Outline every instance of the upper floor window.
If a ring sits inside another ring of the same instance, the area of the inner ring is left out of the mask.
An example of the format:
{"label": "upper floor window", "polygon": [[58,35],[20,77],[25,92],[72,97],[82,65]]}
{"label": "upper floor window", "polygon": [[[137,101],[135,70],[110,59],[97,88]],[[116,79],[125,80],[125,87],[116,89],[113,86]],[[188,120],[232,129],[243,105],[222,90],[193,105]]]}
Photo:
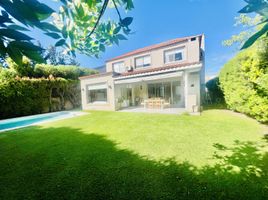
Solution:
{"label": "upper floor window", "polygon": [[151,56],[149,55],[145,56],[143,56],[141,57],[135,58],[135,67],[138,68],[147,67],[151,65]]}
{"label": "upper floor window", "polygon": [[169,63],[179,61],[184,60],[184,48],[176,48],[178,49],[169,50],[164,52],[164,57],[165,63]]}
{"label": "upper floor window", "polygon": [[116,62],[118,63],[113,63],[113,68],[114,72],[121,73],[126,71],[125,67],[124,62]]}

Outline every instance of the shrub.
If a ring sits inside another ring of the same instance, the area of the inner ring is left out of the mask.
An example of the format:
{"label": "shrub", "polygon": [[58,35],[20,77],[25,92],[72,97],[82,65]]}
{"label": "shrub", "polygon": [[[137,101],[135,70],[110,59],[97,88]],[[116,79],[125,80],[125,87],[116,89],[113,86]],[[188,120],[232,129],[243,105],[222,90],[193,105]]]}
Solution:
{"label": "shrub", "polygon": [[50,76],[51,75],[55,77],[61,77],[67,79],[71,79],[76,80],[79,78],[77,77],[88,75],[97,73],[97,71],[92,69],[79,67],[75,66],[67,65],[56,65],[58,66],[43,64],[36,64],[34,69],[33,76],[37,78],[46,77],[46,78]]}
{"label": "shrub", "polygon": [[[80,106],[81,102],[79,81],[77,77],[97,73],[97,71],[86,68],[83,68],[75,66],[57,66],[41,64],[37,64],[34,68],[30,67],[29,63],[25,61],[26,68],[20,67],[11,60],[9,64],[10,69],[0,68],[0,119],[28,115],[37,114],[47,112],[63,110],[67,108],[66,103],[69,100],[69,107],[76,108]],[[20,76],[30,76],[31,78],[26,77],[20,78]]]}
{"label": "shrub", "polygon": [[[77,80],[68,80],[61,78],[55,78],[51,77],[49,78],[41,78],[37,79],[33,78],[15,78],[8,80],[0,82],[0,118],[6,118],[13,117],[36,114],[52,111],[65,110],[65,103],[68,99],[72,104],[74,108],[80,105],[80,92],[79,85]],[[75,88],[71,90],[68,88]]]}
{"label": "shrub", "polygon": [[219,77],[216,77],[210,80],[206,83],[206,88],[207,88],[213,103],[217,103],[224,102],[224,96],[222,91],[219,85]]}
{"label": "shrub", "polygon": [[16,77],[17,75],[18,77],[18,74],[15,70],[6,68],[0,67],[0,81],[4,81],[12,79]]}
{"label": "shrub", "polygon": [[267,42],[262,40],[252,47],[248,49],[241,52],[227,63],[224,66],[220,73],[219,79],[220,81],[220,87],[222,88],[227,106],[231,109],[251,116],[255,118],[261,122],[268,122],[268,97],[267,88],[268,78],[267,61],[265,60],[268,54]]}
{"label": "shrub", "polygon": [[23,55],[22,63],[23,64],[19,66],[19,65],[15,63],[12,59],[8,57],[6,60],[7,64],[9,68],[10,69],[11,69],[17,72],[18,75],[21,76],[32,77],[33,75],[34,67],[31,61],[31,60],[24,56]]}

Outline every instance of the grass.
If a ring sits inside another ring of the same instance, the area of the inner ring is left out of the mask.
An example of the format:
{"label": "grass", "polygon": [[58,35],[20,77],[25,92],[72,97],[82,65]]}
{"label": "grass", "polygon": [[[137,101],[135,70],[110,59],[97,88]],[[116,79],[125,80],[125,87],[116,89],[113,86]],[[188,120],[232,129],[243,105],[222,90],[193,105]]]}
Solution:
{"label": "grass", "polygon": [[0,199],[136,199],[267,199],[268,193],[268,166],[267,139],[263,136],[266,130],[254,120],[223,110],[207,110],[201,116],[186,116],[133,113],[107,112],[91,112],[87,115],[34,127],[27,128],[0,134]]}

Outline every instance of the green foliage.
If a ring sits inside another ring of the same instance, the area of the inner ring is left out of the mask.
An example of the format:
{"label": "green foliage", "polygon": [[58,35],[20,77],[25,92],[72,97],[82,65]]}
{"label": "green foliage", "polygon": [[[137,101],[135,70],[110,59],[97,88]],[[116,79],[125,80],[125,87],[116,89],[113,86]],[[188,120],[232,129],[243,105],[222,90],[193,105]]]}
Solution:
{"label": "green foliage", "polygon": [[242,49],[248,48],[249,47],[253,45],[257,40],[263,36],[268,33],[268,1],[266,0],[243,0],[248,4],[238,12],[241,13],[247,14],[254,13],[258,14],[262,17],[262,21],[261,22],[263,26],[262,26],[261,30],[260,30],[254,34],[246,41],[242,47]]}
{"label": "green foliage", "polygon": [[81,76],[89,75],[97,73],[97,71],[91,69],[68,65],[56,65],[58,66],[43,64],[39,64],[35,65],[33,76],[37,78],[40,77],[48,77],[51,75],[55,77],[63,77],[61,78],[76,80]]}
{"label": "green foliage", "polygon": [[238,34],[232,35],[230,39],[225,40],[221,43],[225,46],[231,46],[237,43],[240,49],[244,43],[250,38],[252,34],[256,33],[260,28],[260,26],[256,26],[261,22],[262,18],[260,15],[256,15],[255,17],[250,17],[245,14],[241,14],[237,17],[235,17],[235,22],[234,26],[239,26],[239,27],[244,30],[242,31]]}
{"label": "green foliage", "polygon": [[267,41],[262,40],[250,48],[241,52],[234,58],[227,63],[223,68],[220,73],[220,85],[224,93],[226,103],[230,109],[247,114],[255,118],[261,122],[268,122],[268,109],[267,76],[268,74],[267,65],[263,65],[268,61],[264,60],[268,55]]}
{"label": "green foliage", "polygon": [[50,46],[43,52],[43,56],[47,64],[54,65],[74,65],[78,66],[80,65],[76,60],[74,56],[68,54],[63,50],[58,51],[56,47],[52,46]]}
{"label": "green foliage", "polygon": [[219,85],[219,79],[220,78],[216,77],[210,80],[206,83],[206,87],[208,90],[211,98],[214,103],[216,103],[223,102],[224,100],[223,92],[222,91]]}
{"label": "green foliage", "polygon": [[[119,40],[122,40],[122,38],[127,38],[123,35],[128,35],[130,31],[129,27],[132,22],[133,18],[131,17],[127,17],[122,19],[117,6],[124,7],[125,10],[131,10],[133,6],[132,0],[103,0],[99,1],[91,0],[77,0],[79,1],[65,0],[60,8],[58,13],[53,13],[53,23],[62,31],[63,39],[59,39],[54,46],[65,46],[68,53],[74,54],[75,49],[80,53],[85,54],[89,56],[94,56],[98,57],[100,52],[105,52],[105,47],[114,44],[118,44]],[[119,16],[119,22],[108,20],[104,21],[100,20],[108,6],[110,8],[115,8]],[[57,35],[53,35],[54,37],[58,37]]]}
{"label": "green foliage", "polygon": [[[43,49],[33,43],[33,39],[24,32],[29,31],[29,27],[41,29],[44,34],[56,40],[55,46],[59,46],[65,48],[66,52],[71,55],[75,55],[75,51],[91,56],[98,56],[100,52],[105,51],[105,47],[117,43],[121,38],[130,33],[129,25],[132,23],[133,18],[129,17],[122,19],[118,7],[123,7],[125,11],[133,9],[133,4],[132,0],[75,0],[62,0],[58,3],[60,7],[58,13],[44,3],[41,3],[37,0],[5,0],[0,2],[1,13],[0,16],[0,55],[3,57],[9,56],[16,64],[21,65],[23,56],[26,56],[32,60],[39,63],[44,62],[41,53]],[[111,8],[116,8],[119,18],[119,22],[115,22],[108,20],[100,21],[106,9],[109,2]]]}
{"label": "green foliage", "polygon": [[[22,78],[15,78],[3,81],[0,82],[0,111],[1,115],[0,116],[1,119],[12,117],[44,113],[45,112],[63,110],[65,109],[65,103],[68,99],[72,103],[73,107],[79,106],[79,100],[73,98],[71,97],[79,96],[80,92],[79,88],[77,88],[78,84],[78,81],[72,80],[68,80],[61,78],[42,78],[38,79]],[[69,90],[70,87],[76,87],[76,90]]]}
{"label": "green foliage", "polygon": [[6,81],[12,79],[14,79],[17,75],[18,77],[18,73],[13,69],[9,69],[0,67],[0,82]]}
{"label": "green foliage", "polygon": [[49,26],[45,21],[50,17],[54,10],[42,3],[36,0],[26,1],[18,0],[14,1],[10,0],[0,1],[1,14],[0,15],[0,49],[0,53],[3,58],[7,55],[13,59],[18,65],[22,65],[22,57],[26,56],[38,62],[43,62],[41,55],[42,48],[32,43],[33,38],[29,37],[24,31],[28,31],[28,27],[35,27],[47,32],[57,29],[56,27],[51,24]]}
{"label": "green foliage", "polygon": [[11,58],[7,58],[6,61],[7,64],[10,69],[12,69],[17,72],[17,75],[23,77],[23,76],[32,77],[34,72],[34,68],[31,62],[27,57],[23,56],[22,61],[23,62],[19,65],[12,60]]}
{"label": "green foliage", "polygon": [[[34,68],[30,65],[26,67],[29,63],[29,59],[25,58],[25,65],[21,66],[17,65],[12,59],[7,59],[10,68],[0,68],[0,118],[16,117],[26,115],[37,114],[45,112],[63,110],[70,108],[76,108],[80,106],[80,90],[78,77],[95,73],[98,73],[91,69],[74,66],[57,66],[41,64],[37,64]],[[21,78],[19,77],[24,76],[37,77],[35,78],[31,78],[27,77]],[[69,105],[65,102],[69,102]]]}

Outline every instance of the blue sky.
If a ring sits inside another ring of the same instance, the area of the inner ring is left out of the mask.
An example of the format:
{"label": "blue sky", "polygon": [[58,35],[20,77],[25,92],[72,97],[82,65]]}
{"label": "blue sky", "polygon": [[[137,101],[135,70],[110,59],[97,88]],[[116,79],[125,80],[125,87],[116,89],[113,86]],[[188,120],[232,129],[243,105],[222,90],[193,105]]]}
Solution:
{"label": "blue sky", "polygon": [[[82,55],[78,55],[77,58],[78,62],[83,66],[93,68],[104,64],[106,60],[135,49],[154,44],[179,37],[200,34],[204,33],[206,38],[206,75],[209,76],[217,74],[224,63],[234,56],[237,50],[234,48],[226,47],[222,46],[222,41],[239,32],[239,28],[233,26],[235,16],[238,16],[237,11],[241,9],[246,3],[242,0],[167,0],[163,1],[159,0],[134,0],[134,4],[135,8],[131,11],[127,13],[121,13],[125,16],[131,16],[135,18],[131,27],[135,34],[129,36],[128,41],[122,41],[119,46],[108,47],[105,53],[101,53],[101,58],[97,59]],[[47,46],[54,43],[54,41],[40,33],[34,31],[35,38],[36,38],[45,46]],[[54,8],[58,5],[49,0],[42,0]],[[111,17],[114,18],[113,13],[111,13]]]}

